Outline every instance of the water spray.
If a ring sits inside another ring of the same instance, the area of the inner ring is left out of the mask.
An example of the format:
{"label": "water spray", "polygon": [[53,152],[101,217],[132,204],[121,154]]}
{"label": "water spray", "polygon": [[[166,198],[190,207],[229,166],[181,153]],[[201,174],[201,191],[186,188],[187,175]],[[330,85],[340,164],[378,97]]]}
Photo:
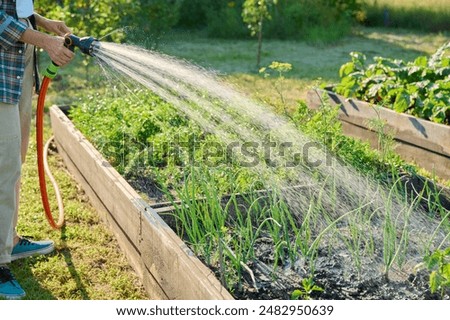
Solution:
{"label": "water spray", "polygon": [[[52,61],[46,69],[44,74],[38,99],[36,115],[36,131],[37,151],[38,171],[42,202],[44,207],[46,217],[50,225],[54,229],[58,229],[62,227],[64,223],[64,212],[61,198],[58,186],[49,169],[46,156],[49,144],[48,142],[44,147],[43,132],[43,119],[46,93],[51,80],[55,78],[59,70],[59,66]],[[81,52],[87,55],[94,56],[95,49],[99,47],[99,41],[92,37],[78,37],[72,34],[67,34],[64,38],[64,45],[73,52],[77,46]],[[50,207],[46,185],[45,174],[48,175],[54,187],[59,209],[59,217],[56,223],[54,219]]]}

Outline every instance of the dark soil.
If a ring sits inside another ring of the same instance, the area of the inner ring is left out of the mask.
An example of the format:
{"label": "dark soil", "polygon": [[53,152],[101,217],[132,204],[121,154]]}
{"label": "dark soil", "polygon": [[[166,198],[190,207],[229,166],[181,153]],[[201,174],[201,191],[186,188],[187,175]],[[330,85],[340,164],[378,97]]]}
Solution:
{"label": "dark soil", "polygon": [[[382,270],[372,270],[363,275],[359,275],[356,271],[348,268],[352,263],[347,251],[334,247],[331,254],[328,250],[320,250],[313,270],[310,269],[310,264],[306,261],[297,261],[294,265],[278,266],[274,269],[273,243],[271,243],[271,239],[262,237],[255,244],[255,255],[259,260],[250,262],[246,265],[252,272],[256,280],[256,285],[249,272],[243,271],[241,283],[230,291],[234,298],[240,300],[261,300],[290,299],[292,291],[302,288],[302,280],[313,275],[314,284],[320,287],[323,291],[313,291],[308,296],[313,299],[336,300],[429,300],[450,299],[450,289],[442,296],[436,293],[432,294],[429,288],[429,274],[426,270],[422,270],[408,274],[392,272],[388,280],[384,275]],[[153,203],[164,200],[164,196],[154,184],[134,178],[131,183],[137,190],[144,190]],[[422,180],[405,179],[409,186],[415,185],[414,192],[423,189]],[[218,279],[221,279],[220,271],[217,266],[209,266],[215,273]],[[440,199],[441,204],[449,205],[450,194]],[[155,207],[158,212],[164,212],[163,204],[156,203]],[[162,216],[170,226],[174,224],[168,217]]]}
{"label": "dark soil", "polygon": [[[420,271],[415,274],[403,275],[403,280],[388,280],[381,274],[371,277],[360,277],[355,273],[346,274],[345,266],[349,265],[349,257],[337,254],[330,256],[321,251],[316,263],[313,279],[315,284],[322,288],[322,292],[315,291],[310,294],[311,299],[336,300],[427,300],[450,299],[449,290],[442,298],[438,293],[432,294],[428,286],[428,275],[426,271]],[[293,267],[287,266],[285,270],[280,268],[273,277],[268,276],[260,265],[271,266],[273,262],[271,252],[266,251],[267,245],[259,243],[257,250],[257,257],[262,257],[263,261],[256,262],[249,266],[254,272],[258,285],[258,291],[253,286],[250,277],[245,277],[245,284],[233,291],[233,296],[237,299],[265,300],[282,299],[290,299],[292,291],[301,288],[301,280],[309,276],[309,268],[306,263],[300,262]]]}

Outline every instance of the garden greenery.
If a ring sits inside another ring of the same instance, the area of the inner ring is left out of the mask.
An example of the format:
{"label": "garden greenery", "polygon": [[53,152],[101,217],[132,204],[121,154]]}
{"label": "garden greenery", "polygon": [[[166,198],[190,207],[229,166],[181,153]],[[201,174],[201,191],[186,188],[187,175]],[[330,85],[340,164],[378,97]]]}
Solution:
{"label": "garden greenery", "polygon": [[[255,184],[258,179],[250,170],[238,169],[226,152],[226,148],[217,137],[200,129],[194,122],[189,120],[173,107],[151,92],[144,90],[137,89],[127,95],[118,97],[112,96],[107,97],[91,96],[87,97],[82,105],[71,110],[71,115],[80,130],[87,135],[102,153],[121,174],[131,179],[140,179],[145,176],[149,180],[158,180],[160,184],[175,188],[185,183],[184,171],[191,166],[199,166],[203,164],[211,178],[220,182],[219,191],[223,193],[231,192],[235,186],[230,185],[226,174],[232,170],[237,172],[234,178],[242,192],[248,190],[249,186]],[[195,191],[200,194],[199,190]]]}
{"label": "garden greenery", "polygon": [[[252,32],[259,33],[259,26],[261,21],[265,20],[264,38],[297,39],[306,39],[313,42],[321,42],[336,41],[350,32],[350,27],[361,8],[358,0],[292,0],[276,1],[272,0],[260,1],[246,0],[141,0],[137,1],[127,0],[95,0],[91,1],[83,0],[70,1],[66,0],[55,1],[43,0],[36,0],[36,9],[46,17],[63,20],[73,29],[74,33],[81,35],[90,35],[100,38],[113,32],[112,39],[118,41],[125,39],[126,35],[130,37],[129,41],[138,41],[142,42],[144,38],[152,37],[154,43],[159,36],[173,28],[192,29],[204,29],[209,36],[223,38],[246,38],[250,36],[247,26],[251,27]],[[127,35],[123,33],[123,28],[127,29]]]}
{"label": "garden greenery", "polygon": [[[189,245],[195,253],[217,272],[224,285],[231,291],[242,289],[244,273],[253,278],[249,265],[262,262],[257,255],[256,244],[263,240],[272,247],[269,269],[274,277],[280,266],[293,265],[300,257],[307,263],[308,279],[312,280],[318,256],[324,245],[331,249],[338,242],[349,251],[355,269],[359,274],[364,260],[377,254],[376,243],[382,241],[386,276],[395,263],[401,268],[405,260],[405,250],[409,243],[408,216],[417,205],[415,201],[406,209],[404,222],[399,224],[396,214],[378,214],[370,209],[370,204],[362,203],[352,210],[336,218],[333,214],[333,207],[339,204],[326,202],[321,198],[331,184],[337,193],[336,181],[318,182],[320,191],[316,194],[307,196],[310,200],[309,205],[304,208],[301,219],[293,214],[278,190],[260,192],[267,186],[264,180],[249,168],[239,166],[233,160],[214,157],[205,161],[205,146],[220,146],[220,139],[211,133],[205,132],[170,105],[149,91],[136,89],[120,96],[89,96],[79,107],[72,109],[71,116],[76,125],[94,144],[109,161],[140,191],[144,193],[159,190],[175,209],[167,218],[172,221],[172,226]],[[337,109],[325,103],[319,111],[310,111],[302,102],[292,119],[304,132],[325,144],[343,160],[372,175],[382,172],[387,175],[391,173],[383,158],[364,143],[345,137],[337,117]],[[320,289],[313,284],[304,282],[304,291],[295,293],[306,296]],[[401,186],[394,185],[387,199],[387,208],[391,198],[401,192]],[[377,223],[382,226],[381,241],[378,235]],[[349,231],[345,233],[340,231],[344,225]]]}
{"label": "garden greenery", "polygon": [[379,57],[374,57],[375,63],[367,65],[367,57],[361,52],[351,52],[351,61],[341,66],[339,73],[341,80],[333,89],[346,97],[352,97],[372,103],[379,104],[399,112],[407,113],[421,118],[439,123],[450,124],[450,57],[446,53],[450,46],[450,42],[443,45],[431,57],[421,56],[412,61],[406,62],[402,60]]}
{"label": "garden greenery", "polygon": [[450,290],[450,247],[443,250],[437,250],[432,253],[424,258],[425,265],[431,273],[430,274],[429,285],[432,293],[439,292],[443,298],[446,290]]}
{"label": "garden greenery", "polygon": [[[76,34],[80,36],[93,36],[97,38],[101,38],[109,34],[115,30],[124,27],[124,19],[133,13],[134,8],[131,0],[74,0],[62,0],[58,1],[42,0],[37,0],[35,3],[36,11],[44,16],[48,18],[56,19],[64,21],[72,30]],[[113,35],[113,40],[119,40],[123,38],[123,34],[117,33]]]}
{"label": "garden greenery", "polygon": [[444,32],[450,30],[450,8],[447,1],[435,0],[430,0],[425,2],[406,0],[395,1],[385,0],[365,0],[362,4],[362,12],[364,15],[361,21],[364,25],[372,27],[383,27],[396,28],[411,29],[429,32]]}
{"label": "garden greenery", "polygon": [[[337,41],[351,32],[351,26],[357,23],[373,26],[389,26],[435,31],[445,31],[449,29],[449,8],[441,8],[437,5],[430,4],[430,8],[408,6],[383,5],[373,2],[358,0],[284,0],[280,1],[226,0],[141,0],[137,1],[127,0],[77,0],[73,1],[65,0],[54,1],[44,0],[35,0],[38,12],[49,18],[63,19],[78,35],[90,35],[100,38],[114,31],[113,41],[124,39],[124,34],[118,30],[131,27],[135,32],[130,33],[130,40],[141,40],[151,35],[154,43],[161,34],[175,28],[205,30],[211,37],[228,38],[242,38],[249,37],[247,26],[251,16],[257,17],[251,7],[257,8],[258,3],[262,4],[257,11],[262,12],[265,20],[264,38],[293,39],[302,39],[319,44]],[[258,28],[258,18],[251,24]]]}

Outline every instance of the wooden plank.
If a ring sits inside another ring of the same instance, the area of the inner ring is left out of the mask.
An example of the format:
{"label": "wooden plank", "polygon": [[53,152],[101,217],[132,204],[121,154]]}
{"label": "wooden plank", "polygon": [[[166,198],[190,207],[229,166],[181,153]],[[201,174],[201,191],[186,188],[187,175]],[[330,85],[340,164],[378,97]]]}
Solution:
{"label": "wooden plank", "polygon": [[[394,147],[394,149],[404,160],[416,163],[430,172],[436,172],[438,176],[445,178],[450,179],[449,163],[449,159],[444,156],[404,142],[398,142]],[[374,149],[378,148],[378,137],[376,133],[365,128],[343,121],[342,122],[343,133],[346,135],[369,142]]]}
{"label": "wooden plank", "polygon": [[367,121],[371,119],[377,119],[378,117],[386,122],[386,126],[396,132],[396,138],[410,144],[419,146],[425,149],[439,153],[450,157],[450,127],[445,125],[435,123],[414,117],[410,115],[399,113],[389,109],[376,106],[366,102],[346,98],[329,91],[316,89],[308,92],[308,100],[313,108],[320,105],[321,98],[325,93],[329,98],[331,105],[341,105],[340,118],[345,121],[363,127],[367,127]]}
{"label": "wooden plank", "polygon": [[201,262],[184,243],[157,214],[106,161],[73,125],[67,117],[56,107],[51,108],[52,125],[57,143],[75,176],[80,180],[96,206],[105,214],[105,218],[121,240],[123,249],[127,252],[131,263],[136,269],[148,291],[154,293],[160,298],[179,299],[233,299],[226,289],[222,287],[212,272],[205,266]]}
{"label": "wooden plank", "polygon": [[[182,300],[195,298],[200,300],[217,299],[232,299],[232,297],[228,292],[219,282],[212,271],[205,267],[198,258],[192,259],[196,256],[172,231],[161,219],[153,220],[150,214],[146,217],[152,222],[143,224],[143,240],[140,247],[144,262],[168,295],[170,299],[180,299]],[[179,254],[180,250],[183,254]]]}
{"label": "wooden plank", "polygon": [[140,257],[140,253],[110,214],[107,209],[76,166],[72,161],[63,147],[57,142],[58,152],[62,157],[67,167],[71,173],[84,190],[90,201],[99,214],[102,220],[112,231],[119,244],[121,249],[125,254],[130,264],[133,268],[142,282],[150,299],[168,299],[168,297],[151,274],[143,263]]}
{"label": "wooden plank", "polygon": [[375,107],[365,102],[348,99],[331,92],[322,90],[315,89],[308,92],[307,98],[309,107],[316,109],[321,105],[323,95],[328,96],[329,100],[332,105],[340,105],[339,118],[343,124],[344,133],[351,136],[360,138],[369,142],[376,147],[377,143],[376,136],[369,127],[369,121],[372,119],[380,119],[386,122],[386,129],[394,133],[397,144],[395,150],[404,160],[414,162],[426,169],[432,172],[443,178],[450,179],[450,126],[447,126],[420,119],[409,115],[401,114],[385,108]]}
{"label": "wooden plank", "polygon": [[135,242],[137,241],[140,231],[139,215],[135,207],[132,203],[136,198],[124,184],[120,176],[111,166],[80,133],[63,113],[59,112],[51,112],[52,120],[52,125],[55,135],[55,140],[62,146],[82,174],[102,201],[117,222],[130,237],[136,237]]}

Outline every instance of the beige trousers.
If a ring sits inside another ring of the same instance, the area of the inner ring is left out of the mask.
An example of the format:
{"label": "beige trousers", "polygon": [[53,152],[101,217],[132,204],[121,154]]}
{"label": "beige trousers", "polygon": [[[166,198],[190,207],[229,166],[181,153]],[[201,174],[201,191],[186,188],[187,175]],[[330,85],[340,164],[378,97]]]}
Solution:
{"label": "beige trousers", "polygon": [[22,93],[19,103],[14,105],[10,104],[0,103],[0,264],[5,264],[11,262],[11,253],[13,245],[13,240],[16,233],[15,229],[17,224],[21,166],[25,159],[28,147],[30,131],[32,110],[32,99],[34,83],[33,70],[33,46],[27,44],[25,53],[26,59],[25,72],[22,87]]}

